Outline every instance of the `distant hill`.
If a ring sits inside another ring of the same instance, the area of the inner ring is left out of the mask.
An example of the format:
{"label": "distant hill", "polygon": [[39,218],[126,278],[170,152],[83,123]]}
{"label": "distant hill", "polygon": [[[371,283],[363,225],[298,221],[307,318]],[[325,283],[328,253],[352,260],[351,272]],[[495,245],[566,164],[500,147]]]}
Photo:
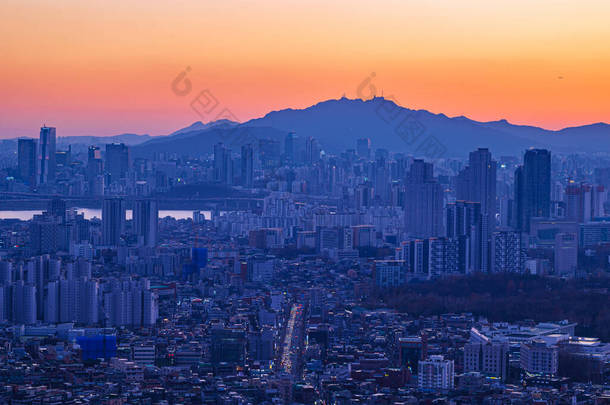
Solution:
{"label": "distant hill", "polygon": [[[433,140],[442,146],[445,157],[463,157],[478,147],[489,147],[494,154],[506,154],[517,155],[529,147],[549,148],[558,152],[589,152],[610,151],[610,125],[601,123],[553,131],[532,126],[514,125],[505,120],[489,122],[480,122],[464,117],[449,117],[443,114],[435,114],[425,110],[413,110],[396,105],[393,101],[378,97],[367,101],[344,98],[324,101],[304,109],[287,109],[271,112],[262,117],[240,124],[229,122],[203,124],[199,122],[164,137],[156,137],[133,148],[135,156],[144,156],[163,151],[181,154],[193,155],[209,153],[217,142],[233,143],[232,148],[237,151],[244,141],[233,135],[238,131],[248,132],[247,142],[261,138],[268,138],[280,140],[289,132],[295,132],[301,140],[310,136],[315,137],[326,151],[336,153],[356,146],[356,139],[370,137],[373,148],[386,148],[390,150],[425,156],[425,142]],[[176,137],[180,135],[180,142]]]}
{"label": "distant hill", "polygon": [[[205,123],[199,121],[164,136],[125,134],[108,137],[76,136],[58,138],[58,149],[64,149],[71,143],[76,151],[83,150],[89,145],[101,146],[113,142],[122,142],[132,147],[133,157],[152,157],[155,153],[162,152],[198,157],[212,152],[214,143],[223,142],[236,152],[245,143],[256,143],[258,139],[265,138],[277,140],[282,143],[287,133],[295,132],[301,145],[308,136],[315,137],[326,152],[338,153],[346,149],[355,148],[357,139],[370,137],[373,149],[382,148],[428,158],[426,145],[435,144],[443,157],[465,157],[471,151],[479,147],[487,147],[496,155],[519,155],[529,147],[548,148],[555,152],[610,152],[610,124],[598,123],[554,131],[532,126],[513,124],[505,120],[480,122],[462,116],[452,117],[423,110],[413,110],[397,105],[393,101],[379,97],[368,100],[344,98],[324,101],[303,109],[286,109],[270,112],[264,116],[240,124],[229,120],[221,120]],[[12,150],[16,148],[16,140],[8,140],[3,144]]]}
{"label": "distant hill", "polygon": [[184,135],[193,132],[201,131],[217,127],[220,128],[229,128],[240,124],[226,119],[220,119],[222,120],[213,121],[208,123],[204,123],[200,121],[195,122],[189,126],[178,130],[170,134],[170,136]]}
{"label": "distant hill", "polygon": [[94,145],[99,146],[114,142],[121,143],[131,146],[137,145],[152,139],[154,138],[147,134],[136,134],[126,133],[118,135],[105,137],[87,136],[80,136],[58,137],[57,142],[58,146],[66,146],[70,144],[75,145],[79,144],[82,145]]}
{"label": "distant hill", "polygon": [[149,141],[136,146],[132,148],[132,155],[135,157],[152,157],[156,153],[174,153],[185,156],[198,157],[212,152],[214,144],[222,142],[234,151],[238,152],[243,144],[248,143],[253,143],[260,139],[271,139],[282,141],[288,132],[268,127],[250,127],[242,125],[216,126],[208,129],[198,130],[182,133],[174,136],[156,137]]}

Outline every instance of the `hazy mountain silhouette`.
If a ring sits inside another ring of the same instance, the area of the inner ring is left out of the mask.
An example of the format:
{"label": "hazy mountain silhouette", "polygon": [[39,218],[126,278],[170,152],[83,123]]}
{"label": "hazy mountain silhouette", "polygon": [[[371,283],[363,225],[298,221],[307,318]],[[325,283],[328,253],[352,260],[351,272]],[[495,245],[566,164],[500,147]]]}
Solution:
{"label": "hazy mountain silhouette", "polygon": [[[462,157],[478,147],[489,147],[494,154],[519,154],[529,147],[541,147],[560,152],[595,152],[610,150],[610,125],[601,123],[553,131],[532,126],[514,125],[505,120],[486,122],[479,122],[462,116],[452,118],[442,114],[436,114],[423,110],[413,110],[396,105],[393,101],[378,97],[367,101],[344,98],[324,101],[304,109],[287,109],[271,112],[262,117],[239,124],[231,122],[214,122],[206,124],[197,122],[166,137],[159,137],[134,147],[135,155],[149,155],[155,152],[166,152],[191,155],[210,153],[214,144],[221,141],[231,144],[236,152],[242,144],[261,138],[269,138],[282,141],[286,133],[294,132],[302,139],[312,136],[317,139],[325,151],[336,153],[355,146],[358,138],[369,137],[374,148],[382,148],[417,155],[426,155],[418,149],[422,142],[432,136],[446,148],[445,157]],[[248,132],[248,137],[236,136],[235,132]]]}
{"label": "hazy mountain silhouette", "polygon": [[126,133],[123,134],[105,137],[106,136],[78,136],[58,137],[57,142],[58,145],[78,144],[93,145],[101,146],[110,143],[123,143],[130,146],[138,145],[154,138],[147,134],[138,134]]}
{"label": "hazy mountain silhouette", "polygon": [[219,119],[221,120],[213,121],[208,123],[204,123],[200,121],[197,121],[190,125],[184,128],[178,130],[170,134],[169,136],[183,135],[191,132],[200,131],[216,127],[229,128],[239,124],[239,123],[231,121],[227,119]]}
{"label": "hazy mountain silhouette", "polygon": [[157,153],[168,153],[194,157],[198,157],[212,152],[215,144],[222,142],[234,151],[239,152],[242,145],[246,143],[256,143],[258,139],[273,139],[282,142],[287,132],[268,127],[249,127],[233,124],[235,125],[223,125],[213,126],[207,129],[184,132],[177,135],[156,137],[149,141],[132,148],[132,153],[134,157],[150,157]]}

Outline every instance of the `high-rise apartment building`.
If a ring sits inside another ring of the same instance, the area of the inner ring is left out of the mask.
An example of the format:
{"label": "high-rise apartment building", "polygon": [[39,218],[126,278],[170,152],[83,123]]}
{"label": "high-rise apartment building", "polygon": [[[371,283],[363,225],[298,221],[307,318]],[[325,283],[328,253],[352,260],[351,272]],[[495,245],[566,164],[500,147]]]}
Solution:
{"label": "high-rise apartment building", "polygon": [[525,261],[525,243],[521,232],[508,229],[502,229],[495,232],[492,236],[491,248],[492,268],[492,272],[521,273],[524,271]]}
{"label": "high-rise apartment building", "polygon": [[246,144],[241,147],[241,182],[244,187],[248,188],[252,188],[253,184],[254,160],[254,150],[251,144]]}
{"label": "high-rise apartment building", "polygon": [[119,244],[121,235],[124,231],[125,227],[125,205],[124,200],[117,198],[107,198],[109,199],[104,199],[102,207],[102,243],[106,246],[116,246]]}
{"label": "high-rise apartment building", "polygon": [[431,163],[427,163],[422,160],[416,159],[412,164],[406,180],[405,195],[405,226],[407,235],[411,237],[422,238],[440,236],[444,236],[443,215],[443,204],[444,198],[442,189],[440,185],[433,176],[433,167]]}
{"label": "high-rise apartment building", "polygon": [[158,206],[157,201],[148,199],[138,200],[134,202],[133,217],[133,226],[134,232],[138,239],[138,244],[143,246],[154,247],[157,245],[158,239]]}

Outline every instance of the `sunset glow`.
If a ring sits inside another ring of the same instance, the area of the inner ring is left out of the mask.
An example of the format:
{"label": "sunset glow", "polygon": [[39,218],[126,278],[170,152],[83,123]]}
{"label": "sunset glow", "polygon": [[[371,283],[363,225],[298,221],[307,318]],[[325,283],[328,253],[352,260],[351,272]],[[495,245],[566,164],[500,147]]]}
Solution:
{"label": "sunset glow", "polygon": [[[450,115],[465,115],[481,121],[505,118],[514,123],[537,125],[552,129],[610,120],[610,3],[606,1],[449,1],[350,1],[324,2],[268,1],[263,4],[248,1],[120,2],[90,1],[7,1],[0,4],[2,45],[0,72],[0,137],[35,136],[43,122],[56,126],[58,135],[112,135],[125,132],[165,134],[200,119],[188,105],[197,92],[206,88],[242,122],[281,108],[302,108],[329,98],[357,97],[356,88],[362,80],[375,71],[375,86],[405,106]],[[171,81],[188,66],[193,89],[191,94],[181,97],[171,91]]]}

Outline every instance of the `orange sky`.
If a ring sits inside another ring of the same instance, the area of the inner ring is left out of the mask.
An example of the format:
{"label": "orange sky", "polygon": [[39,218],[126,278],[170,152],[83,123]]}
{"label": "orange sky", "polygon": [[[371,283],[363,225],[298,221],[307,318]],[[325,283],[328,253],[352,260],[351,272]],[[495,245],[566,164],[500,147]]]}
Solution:
{"label": "orange sky", "polygon": [[[533,124],[551,129],[610,120],[610,4],[607,0],[557,1],[492,1],[456,0],[416,1],[300,1],[176,1],[50,1],[4,0],[0,5],[0,57],[0,137],[35,136],[43,123],[57,127],[58,135],[112,135],[125,132],[165,134],[199,119],[210,120],[225,107],[242,121],[282,107],[302,108],[327,98],[356,97],[357,86],[374,71],[374,85],[386,95],[392,95],[404,106],[485,120],[505,118],[514,123]],[[217,109],[200,118],[189,106],[190,101],[206,88],[219,102]],[[178,97],[171,89],[171,81],[189,65],[190,94]]]}

